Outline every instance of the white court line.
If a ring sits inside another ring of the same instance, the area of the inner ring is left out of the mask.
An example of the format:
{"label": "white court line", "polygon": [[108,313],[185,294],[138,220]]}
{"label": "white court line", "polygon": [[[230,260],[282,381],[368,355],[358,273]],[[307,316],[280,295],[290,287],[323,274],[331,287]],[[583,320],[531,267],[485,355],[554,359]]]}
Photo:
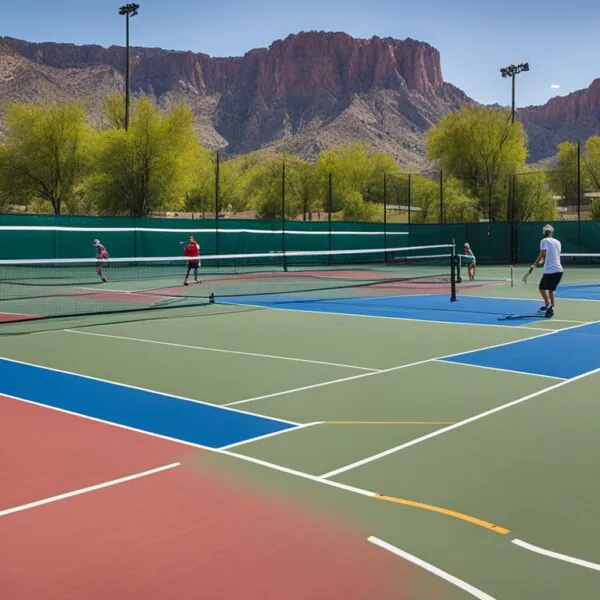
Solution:
{"label": "white court line", "polygon": [[15,507],[5,509],[0,511],[0,517],[9,515],[52,503],[113,486],[145,477],[172,469],[181,466],[181,463],[177,462],[171,464],[149,470],[106,482],[54,496]]}
{"label": "white court line", "polygon": [[511,543],[530,551],[561,561],[566,562],[597,571],[600,571],[600,564],[598,564],[587,561],[549,550],[533,545],[518,539],[512,539]]}
{"label": "white court line", "polygon": [[[470,297],[479,298],[489,299],[508,300],[531,301],[532,302],[541,302],[541,298],[539,301],[537,298],[510,297],[479,296],[468,294],[464,294]],[[596,302],[600,300],[592,299],[570,298],[566,297],[557,296],[556,298],[557,302],[568,301]]]}
{"label": "white court line", "polygon": [[[230,451],[226,449],[212,448],[151,432],[138,429],[78,413],[64,409],[42,404],[7,394],[1,394],[5,397],[42,408],[73,416],[125,430],[191,447],[200,449],[230,457],[245,462],[249,462],[273,470],[338,489],[371,498],[379,496],[379,494],[368,490],[310,474],[252,457]],[[567,556],[544,551],[547,556],[561,560]],[[289,429],[285,431],[294,431],[294,429]],[[179,466],[175,462],[172,466]],[[541,549],[531,546],[531,548]]]}
{"label": "white court line", "polygon": [[68,329],[64,329],[63,332],[116,339],[175,347],[204,351],[237,355],[242,355],[263,358],[306,363],[360,370],[374,372],[378,372],[379,369],[365,367],[331,362],[283,356],[233,350],[182,344],[163,341],[108,334],[96,333],[84,331]]}
{"label": "white court line", "polygon": [[564,386],[570,383],[600,372],[600,368],[584,373],[570,379],[563,380],[551,386],[512,401],[466,419],[449,426],[437,430],[408,442],[350,464],[331,471],[322,475],[321,478],[329,478],[370,463],[405,449],[454,430],[489,416],[527,401],[531,399]]}
{"label": "white court line", "polygon": [[[426,319],[419,319],[415,318],[378,315],[372,315],[353,313],[344,313],[332,311],[325,311],[309,310],[277,307],[269,305],[243,303],[231,301],[223,301],[217,298],[217,304],[223,305],[240,306],[280,311],[304,313],[331,316],[353,317],[377,319],[385,319],[397,321],[401,321],[461,326],[502,328],[505,329],[509,327],[519,329],[539,331],[539,328],[530,327],[519,325],[515,326],[483,323],[474,323],[455,321],[445,321]],[[316,298],[314,302],[320,302]],[[328,301],[320,301],[325,304]],[[450,307],[449,311],[453,311]],[[417,308],[414,310],[421,310]]]}
{"label": "white court line", "polygon": [[495,371],[515,374],[538,377],[557,380],[563,380],[567,379],[567,378],[541,374],[515,370],[511,369],[507,369],[469,363],[457,362],[440,359],[435,362],[442,362],[446,364],[459,365],[467,367],[476,368]]}
{"label": "white court line", "polygon": [[[458,356],[475,352],[487,350],[508,345],[519,343],[529,339],[535,339],[555,334],[557,330],[550,330],[536,336],[532,336],[475,349],[427,359],[380,370],[376,372],[360,374],[337,379],[283,391],[246,399],[236,401],[225,404],[222,406],[232,406],[280,396],[345,382],[370,376],[383,374],[407,368]],[[573,328],[566,328],[560,331],[563,331]],[[539,333],[541,329],[535,329]]]}
{"label": "white court line", "polygon": [[[126,388],[149,393],[169,398],[193,403],[244,414],[259,418],[267,419],[293,425],[299,425],[299,423],[274,417],[269,417],[238,409],[230,408],[225,405],[219,405],[203,401],[157,391],[128,384],[108,380],[55,368],[44,366],[23,361],[4,357],[0,357],[0,362],[4,361],[28,366],[90,380],[109,384],[118,387]],[[7,395],[2,393],[0,389],[0,395]],[[376,373],[366,373],[370,375]]]}
{"label": "white court line", "polygon": [[322,425],[323,424],[322,420],[317,422],[313,422],[307,423],[302,424],[290,429],[285,429],[269,433],[259,436],[252,438],[250,438],[224,446],[219,447],[220,451],[226,450],[247,444],[255,442],[274,437],[280,435],[284,433],[290,433],[291,431],[295,431],[318,425]]}
{"label": "white court line", "polygon": [[383,549],[388,551],[418,566],[443,579],[449,583],[461,589],[479,600],[495,600],[493,597],[462,580],[425,561],[398,548],[374,536],[370,536],[368,541]]}

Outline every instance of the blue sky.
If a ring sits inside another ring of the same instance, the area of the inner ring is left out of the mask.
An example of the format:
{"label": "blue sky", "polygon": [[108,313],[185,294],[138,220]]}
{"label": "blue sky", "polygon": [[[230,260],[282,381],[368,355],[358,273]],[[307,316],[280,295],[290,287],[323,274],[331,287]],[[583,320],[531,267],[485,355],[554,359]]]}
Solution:
{"label": "blue sky", "polygon": [[[529,0],[423,0],[417,1],[396,0],[138,0],[142,10],[132,23],[132,43],[136,45],[203,52],[215,56],[238,56],[253,48],[265,46],[292,33],[311,30],[344,31],[356,37],[409,37],[427,42],[440,50],[444,78],[462,89],[470,96],[483,103],[510,104],[510,82],[500,77],[499,69],[512,63],[529,62],[532,70],[518,77],[517,102],[519,106],[545,103],[550,97],[586,87],[600,75],[599,47],[600,0],[580,0],[576,2]],[[123,43],[123,20],[117,13],[120,2],[109,0],[30,0],[26,3],[13,3],[10,10],[2,9],[0,34],[32,41],[53,41],[107,45]]]}

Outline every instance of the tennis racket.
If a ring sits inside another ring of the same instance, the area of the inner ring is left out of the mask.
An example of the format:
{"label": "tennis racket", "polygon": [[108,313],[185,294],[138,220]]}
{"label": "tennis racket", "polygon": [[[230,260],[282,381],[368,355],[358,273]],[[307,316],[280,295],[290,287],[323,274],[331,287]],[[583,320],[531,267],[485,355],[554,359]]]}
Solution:
{"label": "tennis racket", "polygon": [[531,266],[526,273],[523,278],[523,282],[526,283],[530,274],[533,272],[534,268],[535,267]]}

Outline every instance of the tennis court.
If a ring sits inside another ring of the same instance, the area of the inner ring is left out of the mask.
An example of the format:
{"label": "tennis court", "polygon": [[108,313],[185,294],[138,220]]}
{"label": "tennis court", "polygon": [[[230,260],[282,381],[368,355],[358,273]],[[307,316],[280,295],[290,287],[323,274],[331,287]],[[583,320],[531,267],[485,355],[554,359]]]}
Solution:
{"label": "tennis court", "polygon": [[344,260],[334,267],[293,265],[284,274],[263,273],[259,279],[237,265],[234,295],[224,267],[216,268],[209,279],[180,295],[181,279],[164,270],[160,284],[114,276],[101,289],[83,280],[58,294],[56,281],[36,295],[25,280],[43,278],[40,272],[9,276],[12,295],[3,301],[0,343],[0,419],[3,486],[0,491],[1,586],[7,598],[280,598],[491,599],[587,599],[600,597],[600,488],[597,483],[597,441],[600,430],[600,272],[597,265],[568,264],[554,319],[539,316],[535,274],[527,285],[520,281],[526,269],[503,267],[479,267],[476,282],[460,281],[454,303],[445,261],[428,250],[401,265],[402,277],[387,262],[365,270]]}

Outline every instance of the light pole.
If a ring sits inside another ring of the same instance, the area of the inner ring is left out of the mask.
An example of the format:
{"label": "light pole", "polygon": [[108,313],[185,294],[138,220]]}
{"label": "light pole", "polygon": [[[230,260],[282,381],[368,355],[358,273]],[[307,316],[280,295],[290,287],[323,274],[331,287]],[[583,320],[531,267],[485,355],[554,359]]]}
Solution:
{"label": "light pole", "polygon": [[518,65],[510,65],[507,67],[500,69],[501,74],[502,78],[511,77],[512,81],[512,103],[511,122],[514,123],[515,119],[515,79],[516,75],[520,73],[529,71],[529,63],[522,63]]}
{"label": "light pole", "polygon": [[130,54],[129,31],[129,18],[137,15],[140,5],[135,3],[129,3],[119,8],[119,15],[126,17],[126,62],[125,85],[125,129],[128,130],[129,124],[130,88]]}
{"label": "light pole", "polygon": [[[514,125],[516,108],[515,102],[516,90],[516,75],[520,73],[529,71],[529,63],[523,63],[516,65],[510,65],[500,70],[502,78],[510,77],[512,84],[511,122]],[[511,176],[510,211],[510,242],[511,262],[516,261],[516,242],[515,219],[516,195],[516,173]],[[491,222],[491,196],[490,198],[490,224]]]}

